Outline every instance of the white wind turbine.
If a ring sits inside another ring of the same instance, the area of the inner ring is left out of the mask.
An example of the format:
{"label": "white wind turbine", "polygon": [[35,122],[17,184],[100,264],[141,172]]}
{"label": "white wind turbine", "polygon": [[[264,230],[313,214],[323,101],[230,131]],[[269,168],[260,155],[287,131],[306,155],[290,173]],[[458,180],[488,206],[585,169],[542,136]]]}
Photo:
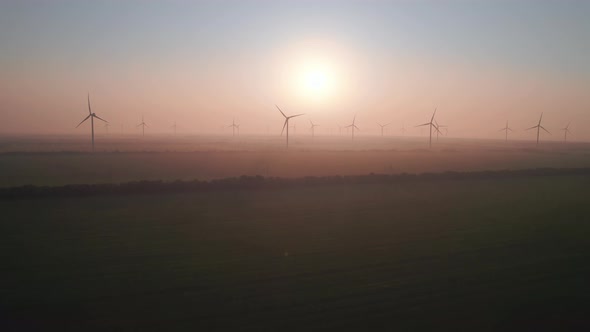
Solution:
{"label": "white wind turbine", "polygon": [[94,130],[94,118],[96,118],[108,124],[109,123],[105,120],[99,117],[94,113],[91,110],[90,102],[89,97],[89,93],[88,95],[88,107],[89,115],[80,122],[76,127],[77,128],[83,123],[90,118],[91,122],[91,128],[92,146],[92,150],[94,153],[95,149]]}

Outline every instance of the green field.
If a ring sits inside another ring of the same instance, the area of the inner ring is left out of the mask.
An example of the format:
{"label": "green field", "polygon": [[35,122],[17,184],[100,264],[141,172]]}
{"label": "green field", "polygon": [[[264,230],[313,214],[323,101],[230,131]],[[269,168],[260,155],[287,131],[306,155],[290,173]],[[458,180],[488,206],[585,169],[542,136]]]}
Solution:
{"label": "green field", "polygon": [[334,185],[280,189],[219,191],[195,193],[8,200],[0,201],[3,266],[0,295],[0,330],[222,330],[315,330],[319,329],[442,330],[561,330],[590,328],[590,264],[590,205],[588,201],[589,176],[522,177],[502,180],[456,180],[416,181],[398,184]]}

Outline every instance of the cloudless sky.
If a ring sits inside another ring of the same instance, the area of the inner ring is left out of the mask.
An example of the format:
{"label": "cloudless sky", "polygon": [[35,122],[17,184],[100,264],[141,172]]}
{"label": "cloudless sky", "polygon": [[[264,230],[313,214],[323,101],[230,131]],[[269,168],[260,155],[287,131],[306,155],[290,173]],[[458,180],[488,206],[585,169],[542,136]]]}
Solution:
{"label": "cloudless sky", "polygon": [[[366,132],[378,132],[374,121],[393,122],[395,128],[424,123],[435,107],[439,107],[440,121],[449,125],[451,135],[465,137],[495,137],[507,119],[518,130],[535,125],[541,112],[545,112],[545,126],[556,133],[571,120],[577,139],[590,139],[590,95],[590,1],[475,1],[338,1],[334,0],[314,1],[54,1],[0,0],[0,133],[57,133],[78,134],[85,131],[72,129],[86,114],[86,93],[90,92],[94,111],[118,127],[123,124],[131,130],[143,115],[155,131],[166,131],[175,120],[189,132],[216,132],[235,118],[241,123],[243,132],[263,132],[268,124],[277,133],[283,121],[274,107],[275,102],[290,113],[305,112],[325,129],[349,122],[355,113]],[[305,95],[298,79],[305,63],[319,63],[328,66],[333,92],[324,96]],[[529,133],[518,133],[524,139]]]}

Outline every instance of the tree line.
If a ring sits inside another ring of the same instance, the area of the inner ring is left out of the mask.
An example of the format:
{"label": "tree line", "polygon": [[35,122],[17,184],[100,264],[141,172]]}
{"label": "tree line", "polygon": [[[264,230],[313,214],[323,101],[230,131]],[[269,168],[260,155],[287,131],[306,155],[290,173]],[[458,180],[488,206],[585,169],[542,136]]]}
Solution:
{"label": "tree line", "polygon": [[218,191],[279,189],[292,187],[330,185],[373,184],[392,184],[408,182],[427,181],[455,180],[459,181],[477,179],[486,180],[494,180],[529,177],[568,176],[590,176],[590,168],[538,168],[536,169],[463,172],[448,171],[450,172],[411,174],[406,173],[396,174],[373,174],[353,176],[311,176],[299,178],[288,178],[253,176],[241,176],[207,181],[193,180],[188,181],[180,180],[172,181],[148,180],[119,183],[93,184],[76,184],[60,186],[41,186],[29,185],[14,187],[0,188],[0,199],[19,199],[53,197],[73,197],[103,195],[150,194]]}

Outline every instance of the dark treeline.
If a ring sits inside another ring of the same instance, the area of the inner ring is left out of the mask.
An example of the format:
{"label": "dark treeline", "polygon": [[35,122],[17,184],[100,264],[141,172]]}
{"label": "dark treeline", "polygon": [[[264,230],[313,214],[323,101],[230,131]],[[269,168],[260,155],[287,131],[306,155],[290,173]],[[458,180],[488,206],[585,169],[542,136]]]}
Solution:
{"label": "dark treeline", "polygon": [[301,186],[364,184],[391,184],[418,181],[425,181],[470,180],[474,179],[485,180],[495,180],[530,177],[565,176],[590,176],[590,168],[538,168],[540,169],[487,171],[471,172],[454,172],[409,174],[405,173],[392,175],[384,174],[374,174],[354,176],[327,176],[321,177],[285,178],[254,176],[244,176],[205,181],[194,180],[190,181],[138,181],[116,184],[80,184],[60,186],[37,186],[29,185],[17,187],[0,188],[0,199],[15,199],[49,197],[86,196],[120,194],[154,194],[180,192],[204,192],[211,191],[273,189]]}

